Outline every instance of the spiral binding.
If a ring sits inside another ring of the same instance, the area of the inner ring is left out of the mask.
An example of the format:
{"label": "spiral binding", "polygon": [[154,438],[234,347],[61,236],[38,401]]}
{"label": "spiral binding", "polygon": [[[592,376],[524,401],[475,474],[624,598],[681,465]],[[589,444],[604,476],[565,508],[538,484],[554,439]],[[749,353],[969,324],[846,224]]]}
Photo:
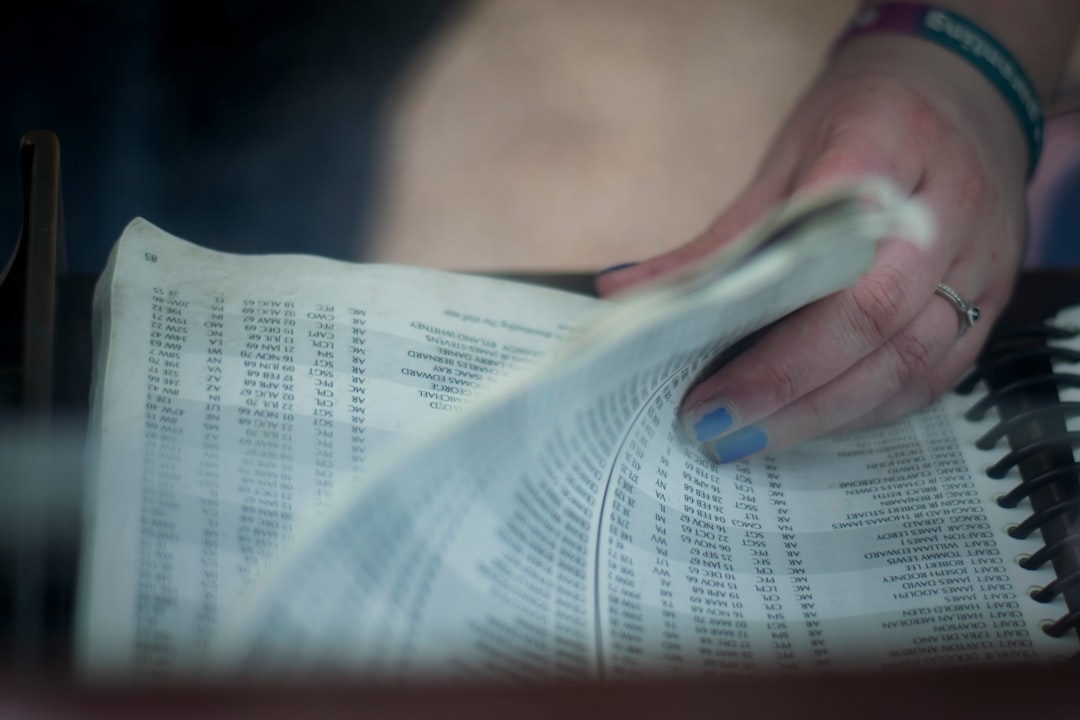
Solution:
{"label": "spiral binding", "polygon": [[994,426],[975,442],[976,446],[982,450],[990,450],[1011,431],[1023,425],[1050,417],[1060,417],[1064,419],[1080,415],[1080,402],[1060,402],[1053,405],[1029,410],[1019,413],[1008,419],[1000,422]]}
{"label": "spiral binding", "polygon": [[1048,373],[1032,377],[1021,379],[989,393],[977,402],[963,416],[970,421],[981,421],[990,409],[1001,404],[1005,397],[1023,391],[1029,391],[1036,388],[1050,386],[1057,388],[1067,387],[1080,388],[1080,374]]}
{"label": "spiral binding", "polygon": [[1052,483],[1078,477],[1077,472],[1080,468],[1080,462],[1074,464],[1050,470],[1018,485],[1007,493],[999,497],[997,501],[1000,507],[1011,509],[1017,507],[1020,501],[1027,497],[1035,491]]}
{"label": "spiral binding", "polygon": [[1022,361],[1042,358],[1065,361],[1075,363],[1080,362],[1080,351],[1048,345],[1034,348],[1028,348],[1003,354],[983,364],[962,380],[955,389],[958,394],[965,395],[971,393],[978,384],[993,372]]}
{"label": "spiral binding", "polygon": [[[961,381],[955,390],[960,394],[970,394],[980,382],[996,374],[1003,374],[1016,365],[1051,361],[1080,362],[1080,351],[1053,345],[1050,341],[1075,338],[1080,332],[1075,328],[1043,324],[1020,327],[1007,334],[999,333],[982,357],[976,369]],[[1039,509],[1007,530],[1010,536],[1022,539],[1056,519],[1063,519],[1068,527],[1077,527],[1075,521],[1080,515],[1080,497],[1073,490],[1080,482],[1080,462],[1074,462],[1048,469],[1022,481],[1008,492],[998,497],[997,502],[1002,508],[1016,508],[1021,501],[1038,491],[1059,486],[1067,498]],[[1028,375],[1003,385],[980,398],[965,414],[965,419],[979,421],[993,408],[998,408],[1027,393],[1080,387],[1080,374],[1052,372]],[[1049,418],[1063,423],[1066,419],[1080,415],[1080,402],[1059,401],[1050,405],[1022,410],[1000,421],[975,442],[983,450],[992,449],[1000,440],[1025,427],[1040,427]],[[1012,468],[1047,451],[1072,450],[1080,445],[1080,431],[1065,431],[1031,441],[1014,448],[985,470],[988,476],[997,479],[1004,478]],[[1039,550],[1019,560],[1019,566],[1031,570],[1038,569],[1080,543],[1080,528],[1061,537],[1047,541]],[[1080,587],[1079,567],[1030,592],[1032,599],[1046,604],[1071,588]],[[1049,636],[1059,637],[1080,626],[1079,608],[1040,628]],[[1034,340],[1042,343],[1033,347]]]}

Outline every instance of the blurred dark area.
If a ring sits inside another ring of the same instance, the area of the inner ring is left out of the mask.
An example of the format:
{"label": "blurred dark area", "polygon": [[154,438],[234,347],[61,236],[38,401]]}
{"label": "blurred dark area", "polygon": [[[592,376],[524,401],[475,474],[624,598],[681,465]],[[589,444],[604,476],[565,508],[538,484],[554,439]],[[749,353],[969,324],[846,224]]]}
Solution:
{"label": "blurred dark area", "polygon": [[[362,255],[365,220],[380,159],[379,140],[383,109],[414,53],[457,6],[441,0],[311,0],[305,3],[272,3],[261,0],[61,2],[48,0],[5,6],[0,59],[5,70],[0,125],[0,435],[0,669],[63,672],[69,663],[85,461],[82,448],[89,380],[89,305],[94,280],[126,223],[140,215],[199,244],[237,252],[306,252],[341,258]],[[24,135],[33,129],[49,129],[58,135],[62,183],[43,175],[57,151],[44,134]],[[15,246],[25,214],[35,218],[8,275],[1,270]],[[24,206],[23,181],[46,192]]]}
{"label": "blurred dark area", "polygon": [[99,273],[111,246],[129,220],[141,215],[171,232],[210,247],[241,252],[307,252],[341,258],[362,255],[364,226],[378,160],[381,109],[405,65],[419,46],[457,7],[451,0],[309,0],[300,4],[255,0],[119,0],[67,2],[40,0],[5,6],[0,62],[5,69],[4,112],[0,118],[0,228],[0,256],[8,256],[19,227],[22,201],[17,157],[20,134],[33,129],[54,130],[61,142],[68,270],[75,273]]}

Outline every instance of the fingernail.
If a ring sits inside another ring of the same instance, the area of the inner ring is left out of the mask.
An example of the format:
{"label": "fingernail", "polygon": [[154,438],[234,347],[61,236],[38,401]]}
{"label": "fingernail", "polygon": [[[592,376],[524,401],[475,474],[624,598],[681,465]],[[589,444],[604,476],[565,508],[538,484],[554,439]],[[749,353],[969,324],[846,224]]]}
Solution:
{"label": "fingernail", "polygon": [[712,447],[718,463],[728,463],[737,461],[763,450],[768,444],[768,438],[764,431],[757,426],[752,425],[741,429],[715,442]]}
{"label": "fingernail", "polygon": [[693,422],[687,435],[693,438],[695,442],[700,443],[718,437],[729,430],[734,423],[734,414],[726,404],[714,403],[708,403],[695,410],[688,418]]}
{"label": "fingernail", "polygon": [[627,262],[629,263],[624,263],[613,266],[600,271],[595,275],[599,276],[614,272],[635,266],[638,263],[634,262]]}

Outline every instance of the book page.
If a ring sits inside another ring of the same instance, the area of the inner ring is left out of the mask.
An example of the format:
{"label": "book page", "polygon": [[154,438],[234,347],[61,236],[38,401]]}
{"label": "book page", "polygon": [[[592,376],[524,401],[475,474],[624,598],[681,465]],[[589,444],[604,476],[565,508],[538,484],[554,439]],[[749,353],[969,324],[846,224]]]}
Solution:
{"label": "book page", "polygon": [[602,301],[553,290],[411,268],[349,265],[307,257],[239,257],[210,252],[171,237],[142,220],[134,222],[119,245],[97,302],[98,357],[95,366],[95,418],[101,443],[97,483],[88,496],[93,504],[79,626],[81,663],[102,671],[135,668],[152,675],[201,665],[223,616],[311,517],[320,518],[345,488],[361,481],[369,464],[407,437],[421,436],[448,418],[493,380],[531,363],[552,344],[565,339]]}
{"label": "book page", "polygon": [[972,440],[986,429],[959,419],[965,399],[953,398],[896,425],[717,468],[677,435],[676,408],[687,389],[720,351],[748,332],[853,279],[858,261],[846,267],[836,254],[793,254],[786,257],[804,271],[794,275],[775,257],[732,274],[709,298],[692,299],[649,322],[647,307],[629,305],[638,315],[632,332],[599,339],[500,399],[476,409],[416,452],[375,471],[378,479],[299,543],[277,572],[260,581],[259,596],[218,646],[220,662],[275,671],[343,669],[388,677],[439,676],[528,680],[765,670],[977,664],[1063,657],[1073,653],[1075,639],[1050,639],[1039,626],[1063,608],[1033,603],[1027,588],[1051,580],[1050,571],[1022,571],[1012,560],[1039,547],[1037,539],[1015,540],[1004,532],[1017,515],[994,504],[1001,485],[981,472],[1000,453],[977,451]]}
{"label": "book page", "polygon": [[[507,475],[448,473],[443,482],[384,485],[340,520],[267,588],[265,604],[242,637],[244,652],[229,647],[229,661],[268,666],[274,671],[341,666],[371,674],[536,679],[706,674],[712,672],[1003,663],[1064,658],[1074,652],[1074,638],[1052,639],[1039,630],[1042,621],[1063,614],[1063,603],[1035,604],[1027,590],[1052,580],[1052,570],[1023,571],[1014,560],[1039,548],[1038,537],[1015,541],[1004,530],[1018,518],[992,501],[1004,486],[980,472],[1002,453],[975,451],[973,441],[990,426],[957,420],[966,400],[953,397],[902,423],[724,467],[714,466],[678,440],[671,413],[690,374],[674,366],[652,378],[655,392],[646,396],[643,385],[625,385],[598,409],[576,412],[536,440],[469,448],[471,467],[497,468]],[[427,460],[446,470],[466,467],[451,445],[433,460],[422,457],[404,466],[402,480],[422,478]],[[633,429],[624,435],[617,429],[629,418]]]}
{"label": "book page", "polygon": [[[606,677],[633,677],[646,673],[776,669],[879,668],[1019,662],[1067,657],[1073,652],[1074,638],[1053,639],[1040,630],[1042,622],[1063,610],[1064,603],[1039,604],[1027,592],[1054,579],[1052,569],[1022,570],[1015,558],[1035,552],[1043,542],[1036,536],[1017,541],[1005,531],[1025,514],[1000,508],[993,499],[1019,480],[1015,469],[1006,480],[991,480],[982,471],[1007,450],[978,451],[973,443],[996,422],[996,417],[972,424],[960,416],[975,400],[953,396],[895,425],[815,442],[719,468],[680,448],[656,415],[631,436],[612,476],[597,574],[600,657]],[[658,412],[666,392],[655,398]]]}
{"label": "book page", "polygon": [[101,456],[81,628],[84,667],[167,675],[202,667],[208,660],[278,669],[338,667],[387,677],[435,675],[469,678],[621,677],[759,669],[1011,661],[1068,653],[1071,642],[1050,639],[1037,628],[1058,607],[1031,607],[1025,583],[1049,581],[1002,561],[1037,545],[1004,536],[1006,518],[996,507],[955,407],[945,404],[908,423],[723,468],[713,467],[677,437],[676,413],[680,398],[719,353],[747,334],[855,280],[869,266],[888,219],[841,207],[817,224],[799,218],[799,235],[735,265],[719,262],[691,282],[602,308],[600,324],[585,321],[602,303],[561,293],[398,268],[357,268],[306,258],[237,258],[204,251],[138,224],[117,252],[98,316],[105,324],[96,387]]}

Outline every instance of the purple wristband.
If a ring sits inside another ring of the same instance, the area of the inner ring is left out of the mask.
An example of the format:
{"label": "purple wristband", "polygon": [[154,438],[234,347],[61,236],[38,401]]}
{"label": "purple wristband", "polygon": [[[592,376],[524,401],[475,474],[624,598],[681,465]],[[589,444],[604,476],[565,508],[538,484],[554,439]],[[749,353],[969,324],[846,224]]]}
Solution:
{"label": "purple wristband", "polygon": [[945,48],[962,57],[992,83],[1002,95],[1017,117],[1029,148],[1029,178],[1038,162],[1043,140],[1043,114],[1035,87],[1019,63],[1002,44],[971,21],[953,12],[924,4],[897,2],[873,6],[859,13],[833,45],[832,52],[835,52],[853,38],[872,33],[893,33],[917,37]]}

